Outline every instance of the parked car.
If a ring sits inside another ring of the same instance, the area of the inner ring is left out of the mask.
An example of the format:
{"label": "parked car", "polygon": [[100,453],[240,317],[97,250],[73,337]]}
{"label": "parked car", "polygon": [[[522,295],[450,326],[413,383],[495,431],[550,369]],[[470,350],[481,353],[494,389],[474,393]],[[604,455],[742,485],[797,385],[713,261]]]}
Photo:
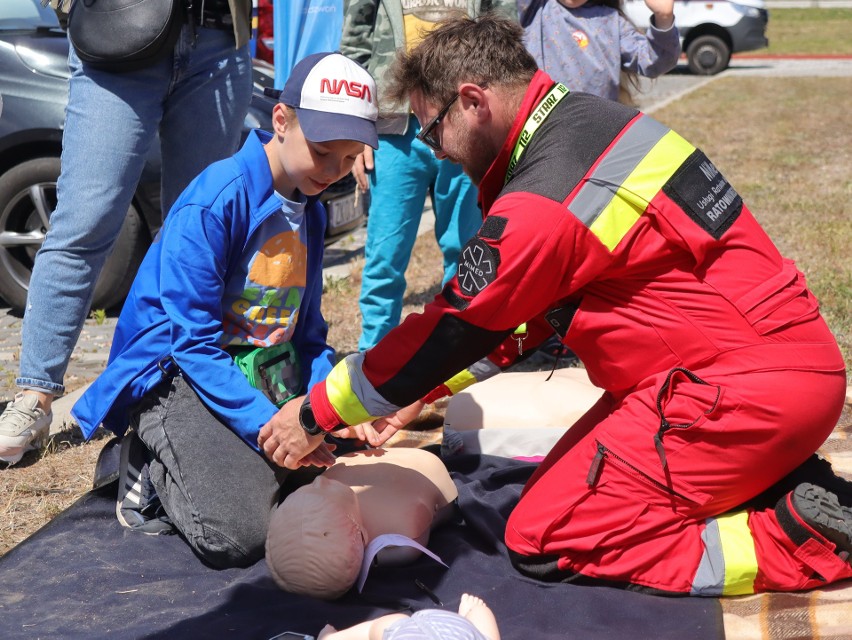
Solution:
{"label": "parked car", "polygon": [[[49,226],[49,218],[56,204],[56,183],[60,169],[60,157],[69,72],[67,65],[68,39],[53,10],[42,6],[41,0],[1,0],[0,5],[0,94],[3,98],[3,110],[0,116],[0,297],[14,309],[20,311],[24,309],[34,259]],[[159,144],[154,143],[119,237],[96,286],[92,308],[109,309],[122,303],[149,244],[161,225],[159,182],[160,169]],[[328,188],[322,197],[328,210],[329,220],[326,243],[335,240],[362,223],[366,215],[366,199],[355,197],[355,181],[350,175]],[[274,83],[273,67],[261,61],[254,61],[255,85],[250,107],[244,123],[243,138],[253,128],[269,129],[275,100],[264,94],[264,89]]]}
{"label": "parked car", "polygon": [[[700,75],[714,75],[727,68],[732,53],[756,50],[769,46],[766,31],[769,16],[764,0],[737,0],[733,2],[726,0],[676,0],[674,9],[676,25],[680,33],[682,48],[686,55],[689,68],[692,73]],[[651,13],[643,0],[624,0],[623,7],[626,15],[637,27],[644,29],[649,26]]]}

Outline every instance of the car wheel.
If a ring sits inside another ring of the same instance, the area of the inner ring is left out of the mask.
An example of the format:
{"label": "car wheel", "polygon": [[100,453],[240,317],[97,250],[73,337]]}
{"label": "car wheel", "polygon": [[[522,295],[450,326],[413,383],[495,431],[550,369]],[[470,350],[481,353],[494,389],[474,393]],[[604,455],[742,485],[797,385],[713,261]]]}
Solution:
{"label": "car wheel", "polygon": [[728,44],[721,38],[711,35],[698,36],[687,48],[688,66],[692,73],[699,75],[715,75],[727,68],[731,57],[731,50]]}
{"label": "car wheel", "polygon": [[[56,205],[56,184],[60,170],[59,157],[46,157],[25,161],[0,176],[0,295],[13,309],[24,311],[35,256],[42,244],[49,225],[49,218]],[[147,230],[139,212],[131,205],[113,251],[109,256],[96,286],[92,305],[92,309],[109,309],[121,303],[126,295],[150,241]]]}

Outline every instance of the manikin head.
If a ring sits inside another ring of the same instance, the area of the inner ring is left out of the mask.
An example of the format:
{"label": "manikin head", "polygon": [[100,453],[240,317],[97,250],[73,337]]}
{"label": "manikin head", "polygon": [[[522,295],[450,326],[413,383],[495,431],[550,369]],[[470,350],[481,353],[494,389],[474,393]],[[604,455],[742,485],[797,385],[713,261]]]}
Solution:
{"label": "manikin head", "polygon": [[271,516],[266,545],[266,562],[277,585],[286,591],[328,600],[336,599],[348,591],[357,579],[368,540],[363,527],[356,493],[348,485],[320,475],[309,484],[300,488],[288,496]]}

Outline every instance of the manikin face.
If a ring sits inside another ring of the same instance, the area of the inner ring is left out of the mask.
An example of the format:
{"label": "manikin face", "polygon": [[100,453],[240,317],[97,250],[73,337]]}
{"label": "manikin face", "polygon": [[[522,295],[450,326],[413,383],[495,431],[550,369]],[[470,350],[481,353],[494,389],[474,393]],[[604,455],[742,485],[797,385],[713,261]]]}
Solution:
{"label": "manikin face", "polygon": [[[434,151],[436,157],[460,164],[463,170],[477,186],[494,160],[483,131],[477,126],[477,122],[465,110],[466,103],[461,96],[453,102],[446,114],[433,130],[432,134],[440,143],[441,150]],[[427,102],[419,91],[414,91],[410,97],[411,107],[422,126],[427,126],[439,113],[443,105],[435,105]]]}
{"label": "manikin face", "polygon": [[363,143],[351,140],[337,140],[325,142],[313,142],[306,139],[299,124],[298,119],[287,113],[283,106],[278,104],[273,113],[273,127],[276,139],[267,144],[267,154],[269,158],[276,190],[289,199],[293,199],[297,190],[307,196],[317,195],[329,186],[350,172],[356,158],[364,149]]}

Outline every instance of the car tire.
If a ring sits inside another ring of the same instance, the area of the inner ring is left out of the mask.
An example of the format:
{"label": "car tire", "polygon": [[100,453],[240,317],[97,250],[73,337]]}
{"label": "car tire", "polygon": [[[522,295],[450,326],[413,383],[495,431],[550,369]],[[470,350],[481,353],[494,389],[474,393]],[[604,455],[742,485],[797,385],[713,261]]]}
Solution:
{"label": "car tire", "polygon": [[[35,255],[42,243],[49,224],[49,218],[56,204],[56,184],[60,170],[60,159],[56,157],[44,157],[25,161],[0,175],[0,296],[14,309],[20,312],[24,310]],[[96,285],[92,305],[93,309],[111,309],[120,304],[127,295],[138,268],[150,242],[149,234],[139,211],[131,204],[119,236]]]}
{"label": "car tire", "polygon": [[687,49],[687,56],[688,66],[691,72],[697,75],[716,75],[728,67],[731,55],[731,48],[722,38],[712,35],[704,35],[696,38],[690,44]]}

